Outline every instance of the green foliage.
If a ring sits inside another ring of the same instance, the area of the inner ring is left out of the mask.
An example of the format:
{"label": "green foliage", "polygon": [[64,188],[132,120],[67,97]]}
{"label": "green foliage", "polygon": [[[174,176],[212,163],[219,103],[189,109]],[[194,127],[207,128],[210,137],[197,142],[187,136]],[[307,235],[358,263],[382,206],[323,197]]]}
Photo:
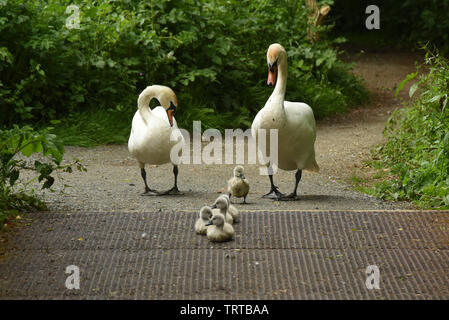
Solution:
{"label": "green foliage", "polygon": [[402,2],[401,12],[406,12],[406,15],[391,16],[392,21],[399,16],[400,17],[398,23],[401,23],[401,29],[406,30],[410,27],[410,31],[406,33],[409,41],[430,43],[437,46],[441,52],[448,53],[449,51],[449,22],[447,18],[447,13],[449,10],[449,0],[427,0],[423,1],[413,0],[407,0]]}
{"label": "green foliage", "polygon": [[[449,10],[449,0],[406,0],[400,1],[382,0],[378,1],[364,0],[334,0],[335,4],[331,12],[331,21],[336,24],[337,31],[348,34],[354,41],[371,44],[375,47],[381,46],[390,48],[399,44],[407,44],[420,42],[429,43],[438,47],[442,53],[449,53],[449,21],[446,14]],[[365,27],[365,20],[368,16],[365,12],[366,7],[373,4],[378,5],[380,12],[380,30],[367,30]]]}
{"label": "green foliage", "polygon": [[[342,39],[328,40],[326,34],[330,27],[319,27],[322,36],[320,42],[312,43],[307,39],[307,10],[303,0],[270,0],[264,1],[238,0],[153,0],[147,1],[65,0],[2,0],[0,4],[0,101],[1,125],[8,126],[21,122],[44,124],[53,119],[61,120],[61,127],[89,127],[90,136],[117,136],[118,139],[93,138],[100,143],[108,141],[122,142],[124,136],[128,134],[132,115],[136,110],[137,95],[147,86],[155,83],[171,86],[178,95],[180,103],[177,115],[178,125],[190,129],[193,118],[218,127],[248,126],[255,114],[263,105],[272,90],[266,86],[266,50],[269,44],[279,42],[288,50],[290,63],[287,99],[308,102],[319,117],[346,110],[346,106],[359,103],[367,94],[357,79],[348,73],[347,66],[337,59],[337,50],[331,45],[341,43]],[[111,120],[118,118],[129,125],[115,127],[116,132],[101,132],[102,126],[91,127],[94,122],[84,116],[86,112],[102,115],[117,112],[122,116],[109,116]],[[67,29],[66,21],[70,14],[65,12],[67,5],[76,4],[80,9],[80,29]],[[67,122],[68,117],[76,122]]]}
{"label": "green foliage", "polygon": [[[449,67],[448,62],[438,55],[429,51],[426,55],[425,64],[429,69],[429,73],[422,75],[416,83],[410,87],[409,95],[412,96],[420,90],[419,98],[414,101],[410,107],[396,111],[391,117],[385,130],[388,141],[376,150],[377,166],[390,168],[391,177],[377,184],[374,189],[374,193],[383,198],[398,200],[411,200],[421,207],[449,209],[449,111],[448,104],[449,82]],[[408,81],[416,77],[417,72],[409,76],[403,81]]]}
{"label": "green foliage", "polygon": [[103,144],[123,143],[127,143],[129,137],[130,125],[130,121],[124,121],[123,113],[116,110],[101,110],[88,110],[82,113],[78,112],[69,114],[67,117],[60,120],[53,120],[51,124],[55,126],[54,132],[61,140],[64,145],[76,145],[86,147]]}
{"label": "green foliage", "polygon": [[[52,174],[55,170],[63,170],[66,172],[72,172],[71,165],[61,165],[64,149],[62,145],[57,139],[55,135],[45,131],[40,133],[27,126],[20,128],[15,124],[11,130],[0,130],[0,225],[9,214],[17,212],[20,210],[29,210],[33,208],[42,209],[46,207],[43,203],[33,195],[33,190],[27,191],[27,183],[18,191],[16,187],[19,180],[20,174],[24,170],[29,170],[34,171],[37,175],[37,180],[42,183],[42,189],[50,189],[55,180]],[[25,159],[41,152],[43,157],[46,161],[35,159],[31,165]],[[80,170],[85,170],[79,162],[75,161],[76,166]]]}

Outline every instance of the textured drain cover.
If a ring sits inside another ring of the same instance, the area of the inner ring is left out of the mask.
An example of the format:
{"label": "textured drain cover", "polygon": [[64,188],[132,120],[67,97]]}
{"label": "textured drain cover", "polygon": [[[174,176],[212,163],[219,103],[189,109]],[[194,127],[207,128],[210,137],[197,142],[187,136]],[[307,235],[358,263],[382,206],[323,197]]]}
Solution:
{"label": "textured drain cover", "polygon": [[[0,299],[30,298],[125,299],[449,299],[449,212],[377,211],[320,211],[284,212],[242,212],[240,224],[235,224],[236,236],[233,241],[219,244],[210,243],[205,237],[196,235],[192,229],[198,213],[191,212],[169,213],[42,213],[32,215],[34,222],[9,239],[7,252],[0,257]],[[80,290],[69,290],[65,288],[66,268],[71,264],[80,268]],[[376,265],[380,272],[380,290],[367,290],[365,269],[370,265]]]}

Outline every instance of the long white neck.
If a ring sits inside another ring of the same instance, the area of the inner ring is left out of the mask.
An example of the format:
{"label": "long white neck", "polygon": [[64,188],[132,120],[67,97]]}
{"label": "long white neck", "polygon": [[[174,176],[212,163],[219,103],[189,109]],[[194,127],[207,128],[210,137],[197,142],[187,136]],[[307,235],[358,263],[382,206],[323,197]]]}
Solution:
{"label": "long white neck", "polygon": [[142,118],[146,124],[148,122],[151,115],[151,110],[149,106],[149,104],[152,99],[157,97],[157,90],[158,89],[153,86],[149,86],[143,91],[142,91],[138,98],[138,109]]}
{"label": "long white neck", "polygon": [[282,126],[286,119],[285,111],[284,106],[284,101],[286,89],[287,79],[287,68],[288,70],[287,62],[287,58],[285,53],[280,61],[278,65],[278,73],[275,87],[270,97],[267,102],[266,106],[270,113],[271,117],[278,119],[277,126]]}
{"label": "long white neck", "polygon": [[274,97],[276,96],[280,98],[282,98],[282,102],[284,99],[286,90],[287,80],[287,74],[288,70],[287,57],[285,53],[278,65],[278,72],[275,89],[274,88],[272,95],[270,95]]}

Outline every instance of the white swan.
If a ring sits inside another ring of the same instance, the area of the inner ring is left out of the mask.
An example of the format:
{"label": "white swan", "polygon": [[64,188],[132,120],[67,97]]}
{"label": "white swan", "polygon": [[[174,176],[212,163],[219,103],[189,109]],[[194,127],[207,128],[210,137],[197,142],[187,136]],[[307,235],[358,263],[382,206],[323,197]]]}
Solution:
{"label": "white swan", "polygon": [[244,173],[244,169],[243,167],[239,165],[234,168],[234,175],[228,182],[228,186],[227,190],[229,198],[230,203],[231,196],[233,196],[239,198],[243,197],[243,204],[246,204],[246,198],[248,194],[249,190],[249,184],[247,179],[245,178]]}
{"label": "white swan", "polygon": [[225,219],[223,214],[218,213],[213,215],[211,219],[205,226],[209,226],[207,229],[207,237],[210,241],[215,242],[221,242],[230,240],[235,236],[235,232],[231,224],[225,222]]}
{"label": "white swan", "polygon": [[233,223],[234,223],[238,222],[240,218],[240,214],[238,210],[235,206],[230,203],[230,199],[228,195],[224,194],[223,193],[222,197],[226,198],[226,199],[228,203],[228,208],[227,212],[231,215],[233,219]]}
{"label": "white swan", "polygon": [[222,195],[216,199],[214,203],[211,207],[212,209],[213,215],[218,214],[223,214],[226,222],[232,225],[234,221],[233,222],[233,218],[231,215],[228,211],[228,199],[227,199]]}
{"label": "white swan", "polygon": [[[316,131],[314,114],[310,106],[304,103],[284,101],[287,81],[287,54],[284,48],[279,44],[276,43],[269,46],[267,53],[268,75],[267,83],[269,86],[276,85],[271,95],[265,105],[257,114],[252,124],[251,130],[253,137],[257,137],[259,128],[267,130],[267,136],[269,136],[269,129],[278,129],[278,161],[277,165],[280,169],[287,170],[297,170],[295,176],[296,180],[293,192],[287,196],[281,193],[274,184],[272,175],[269,175],[271,186],[270,192],[263,197],[280,200],[293,200],[297,199],[297,187],[302,175],[302,169],[318,172],[319,168],[316,162],[314,145],[316,137]],[[267,141],[267,150],[269,150],[269,144]]]}
{"label": "white swan", "polygon": [[199,234],[206,235],[207,228],[206,224],[208,223],[212,216],[212,210],[209,206],[205,206],[201,208],[199,213],[199,217],[196,222],[194,228],[196,233]]}
{"label": "white swan", "polygon": [[[173,90],[168,87],[159,85],[152,85],[143,90],[138,98],[138,109],[133,118],[131,132],[128,143],[128,148],[131,155],[136,158],[141,169],[141,175],[144,181],[145,187],[145,191],[143,195],[181,194],[178,189],[177,185],[178,167],[174,164],[173,170],[174,178],[174,187],[168,191],[160,193],[150,188],[147,183],[146,178],[145,164],[158,165],[172,162],[170,156],[170,152],[173,146],[181,141],[184,143],[184,139],[178,127],[174,116],[178,103],[177,98]],[[157,99],[161,105],[151,110],[148,105],[153,98]],[[171,139],[172,134],[175,140]]]}

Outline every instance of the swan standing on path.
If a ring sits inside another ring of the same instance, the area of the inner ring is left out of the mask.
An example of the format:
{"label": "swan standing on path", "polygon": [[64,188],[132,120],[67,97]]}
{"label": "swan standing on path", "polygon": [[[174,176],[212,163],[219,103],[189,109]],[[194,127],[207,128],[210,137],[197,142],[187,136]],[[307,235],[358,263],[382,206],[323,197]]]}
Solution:
{"label": "swan standing on path", "polygon": [[[257,114],[252,124],[251,130],[253,137],[257,138],[259,128],[267,130],[267,136],[270,129],[278,129],[278,161],[277,165],[280,169],[287,170],[297,170],[295,176],[295,186],[292,193],[288,195],[282,194],[274,184],[272,174],[269,174],[271,189],[269,193],[262,197],[267,198],[281,200],[297,200],[297,188],[301,178],[303,169],[317,172],[319,168],[316,162],[314,146],[316,135],[315,119],[311,107],[305,103],[284,101],[287,81],[287,54],[285,49],[279,44],[276,43],[269,46],[267,53],[268,75],[267,85],[271,86],[276,85],[271,95],[263,108]],[[270,147],[267,140],[267,151]]]}
{"label": "swan standing on path", "polygon": [[[152,85],[143,90],[139,96],[138,101],[138,110],[133,117],[130,137],[128,143],[128,149],[132,156],[137,159],[141,170],[141,175],[144,181],[145,187],[145,192],[141,195],[154,195],[181,194],[178,189],[177,184],[178,168],[175,163],[173,169],[174,179],[174,185],[172,189],[164,192],[159,192],[150,188],[147,183],[146,177],[145,164],[158,165],[172,162],[170,158],[170,152],[173,146],[177,144],[180,140],[184,143],[184,139],[178,127],[174,116],[178,103],[177,98],[173,90],[168,87],[159,85]],[[149,104],[153,97],[157,99],[161,105],[151,110]],[[170,139],[173,136],[175,140]]]}

